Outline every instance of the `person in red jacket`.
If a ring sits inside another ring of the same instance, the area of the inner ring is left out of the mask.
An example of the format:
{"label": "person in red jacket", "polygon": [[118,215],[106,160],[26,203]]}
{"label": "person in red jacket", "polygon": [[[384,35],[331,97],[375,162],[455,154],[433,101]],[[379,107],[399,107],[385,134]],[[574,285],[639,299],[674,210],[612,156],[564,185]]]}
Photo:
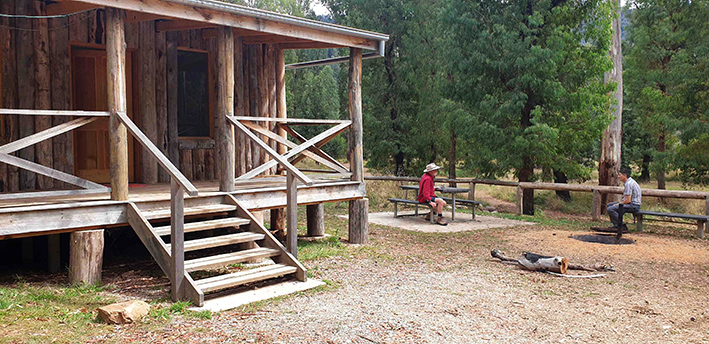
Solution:
{"label": "person in red jacket", "polygon": [[[444,226],[448,223],[443,219],[443,215],[442,213],[443,209],[447,204],[443,199],[435,195],[435,190],[437,189],[434,185],[434,180],[438,172],[441,167],[436,165],[435,162],[427,165],[419,185],[418,200],[420,203],[429,205],[432,209],[433,216],[438,215],[437,223]],[[431,212],[426,217],[426,221],[430,221]]]}

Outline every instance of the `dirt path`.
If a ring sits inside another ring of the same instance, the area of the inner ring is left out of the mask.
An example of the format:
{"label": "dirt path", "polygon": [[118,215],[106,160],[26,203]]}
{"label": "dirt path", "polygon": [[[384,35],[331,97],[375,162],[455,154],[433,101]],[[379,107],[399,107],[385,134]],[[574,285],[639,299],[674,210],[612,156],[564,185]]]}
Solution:
{"label": "dirt path", "polygon": [[[125,326],[99,341],[176,342],[297,343],[670,343],[709,343],[709,297],[704,289],[709,283],[709,245],[705,241],[634,234],[636,245],[612,246],[579,242],[568,237],[574,232],[539,226],[445,234],[417,233],[373,225],[371,229],[372,246],[350,247],[347,255],[307,262],[310,273],[332,285],[325,289],[270,302],[256,309],[239,309],[221,313],[207,321],[179,319],[163,328],[148,330]],[[618,270],[600,279],[572,279],[522,271],[512,266],[500,264],[489,257],[490,248],[499,248],[513,256],[524,250],[553,254],[563,254],[576,263],[610,263]]]}

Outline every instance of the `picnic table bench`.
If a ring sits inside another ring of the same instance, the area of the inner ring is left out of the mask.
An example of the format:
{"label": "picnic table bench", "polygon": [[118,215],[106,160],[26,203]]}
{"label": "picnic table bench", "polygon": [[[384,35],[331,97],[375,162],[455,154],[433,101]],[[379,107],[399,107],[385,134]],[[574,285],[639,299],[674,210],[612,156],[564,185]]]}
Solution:
{"label": "picnic table bench", "polygon": [[[475,207],[483,203],[481,202],[473,200],[459,199],[455,198],[457,193],[465,193],[469,191],[468,189],[443,187],[437,190],[442,193],[450,193],[453,197],[440,197],[450,204],[452,209],[451,216],[451,220],[455,221],[455,208],[458,204],[471,207],[472,209],[472,218],[474,221],[476,216]],[[405,215],[398,215],[398,205],[399,203],[415,205],[415,211],[414,215],[419,215],[419,206],[425,206],[430,208],[430,205],[419,203],[417,199],[413,200],[405,198],[389,198],[388,201],[394,203],[394,217],[405,216]],[[401,187],[405,192],[405,197],[407,197],[409,189],[418,191],[418,186],[414,185],[402,185]],[[433,217],[431,217],[431,222],[434,222]]]}
{"label": "picnic table bench", "polygon": [[677,218],[693,220],[697,221],[697,236],[700,238],[704,238],[704,232],[708,221],[709,223],[709,215],[696,215],[688,214],[668,213],[644,210],[640,210],[632,215],[634,216],[638,231],[642,231],[642,228],[644,216],[653,216],[660,217]]}

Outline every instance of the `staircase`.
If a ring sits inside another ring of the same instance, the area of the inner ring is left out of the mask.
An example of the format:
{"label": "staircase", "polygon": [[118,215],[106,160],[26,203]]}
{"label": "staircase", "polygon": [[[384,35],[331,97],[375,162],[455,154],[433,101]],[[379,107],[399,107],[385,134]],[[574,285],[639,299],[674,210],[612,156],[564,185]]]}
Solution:
{"label": "staircase", "polygon": [[[172,283],[179,298],[190,299],[195,306],[203,307],[205,294],[219,292],[228,293],[228,289],[287,276],[291,276],[300,281],[306,281],[305,269],[256,219],[229,194],[225,195],[185,199],[184,247],[182,253],[178,252],[177,257],[172,257],[171,224],[163,224],[171,217],[170,204],[157,204],[141,209],[131,202],[128,209],[128,221],[165,273],[170,277],[173,264],[184,264],[184,276],[178,276],[178,283]],[[256,261],[264,263],[255,268],[239,269],[237,264]],[[154,223],[164,223],[160,226],[153,226]]]}

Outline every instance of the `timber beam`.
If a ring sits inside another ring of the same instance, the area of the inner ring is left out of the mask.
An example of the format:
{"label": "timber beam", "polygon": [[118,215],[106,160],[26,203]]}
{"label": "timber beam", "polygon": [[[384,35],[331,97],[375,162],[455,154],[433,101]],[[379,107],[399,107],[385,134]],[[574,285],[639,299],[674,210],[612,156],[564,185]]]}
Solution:
{"label": "timber beam", "polygon": [[261,32],[265,34],[273,34],[337,45],[372,50],[379,50],[380,42],[388,38],[381,39],[358,37],[344,33],[332,32],[275,20],[266,20],[246,15],[206,8],[198,8],[174,1],[158,0],[77,0],[77,2],[115,8],[195,21]]}

